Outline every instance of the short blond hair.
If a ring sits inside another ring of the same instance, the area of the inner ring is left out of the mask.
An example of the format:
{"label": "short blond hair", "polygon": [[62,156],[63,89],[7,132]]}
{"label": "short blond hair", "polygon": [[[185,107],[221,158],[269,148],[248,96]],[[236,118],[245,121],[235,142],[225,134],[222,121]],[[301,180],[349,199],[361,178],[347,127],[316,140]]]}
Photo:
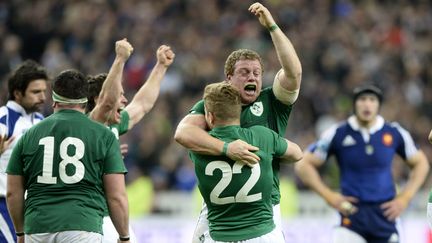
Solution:
{"label": "short blond hair", "polygon": [[239,90],[234,86],[223,80],[222,82],[210,84],[205,87],[204,94],[203,98],[206,111],[213,113],[217,120],[222,121],[231,120],[240,118],[241,108],[241,98]]}
{"label": "short blond hair", "polygon": [[264,71],[264,69],[261,57],[258,53],[252,50],[246,49],[238,49],[240,50],[233,51],[228,57],[225,63],[224,70],[225,76],[232,75],[234,74],[235,66],[236,63],[240,60],[258,60],[261,66],[262,74]]}

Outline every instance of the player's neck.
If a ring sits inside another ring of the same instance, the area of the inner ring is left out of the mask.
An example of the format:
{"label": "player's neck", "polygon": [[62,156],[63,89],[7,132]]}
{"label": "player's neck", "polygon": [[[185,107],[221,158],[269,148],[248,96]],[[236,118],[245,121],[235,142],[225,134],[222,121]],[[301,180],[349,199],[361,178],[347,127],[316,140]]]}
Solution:
{"label": "player's neck", "polygon": [[369,129],[375,125],[377,120],[377,117],[376,117],[371,120],[360,120],[357,116],[357,119],[356,119],[358,122],[359,126],[365,128]]}
{"label": "player's neck", "polygon": [[238,119],[234,119],[236,120],[232,120],[216,121],[214,122],[213,127],[220,127],[227,126],[240,125],[240,120]]}

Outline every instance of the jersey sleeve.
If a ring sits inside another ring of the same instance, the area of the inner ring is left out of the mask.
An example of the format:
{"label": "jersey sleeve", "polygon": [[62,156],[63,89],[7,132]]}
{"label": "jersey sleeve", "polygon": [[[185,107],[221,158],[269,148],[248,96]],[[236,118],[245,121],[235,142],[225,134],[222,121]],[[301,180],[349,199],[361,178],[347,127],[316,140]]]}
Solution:
{"label": "jersey sleeve", "polygon": [[25,138],[27,136],[23,135],[19,140],[13,150],[9,161],[7,167],[6,172],[7,174],[16,175],[22,175],[24,174],[23,169],[23,162],[22,158],[23,146],[23,142],[22,142]]}
{"label": "jersey sleeve", "polygon": [[409,132],[402,127],[398,124],[398,123],[394,122],[390,124],[397,130],[397,131],[400,135],[402,139],[402,142],[397,146],[396,150],[398,154],[399,155],[404,159],[408,159],[410,158],[418,152],[418,150],[412,137]]}
{"label": "jersey sleeve", "polygon": [[278,129],[280,135],[286,134],[285,133],[288,124],[288,120],[291,112],[292,110],[293,104],[289,105],[284,104],[278,100],[274,94],[272,87],[269,87],[267,92],[269,92],[270,98],[273,114],[276,120],[277,129]]}
{"label": "jersey sleeve", "polygon": [[127,173],[127,170],[124,164],[121,153],[120,152],[120,146],[118,141],[113,134],[112,135],[110,131],[110,136],[108,136],[109,140],[109,142],[107,142],[107,152],[104,161],[104,173],[107,174],[123,173]]}
{"label": "jersey sleeve", "polygon": [[118,127],[119,131],[119,135],[125,134],[128,130],[129,126],[129,122],[130,118],[128,112],[124,110],[122,111],[121,112],[121,119],[120,123]]}
{"label": "jersey sleeve", "polygon": [[199,101],[190,109],[189,114],[200,114],[204,115],[205,114],[204,105],[204,100],[201,100]]}
{"label": "jersey sleeve", "polygon": [[322,160],[326,160],[328,158],[329,154],[330,147],[337,130],[338,126],[334,125],[323,132],[319,139],[308,147],[307,150],[308,151],[314,154],[319,158]]}

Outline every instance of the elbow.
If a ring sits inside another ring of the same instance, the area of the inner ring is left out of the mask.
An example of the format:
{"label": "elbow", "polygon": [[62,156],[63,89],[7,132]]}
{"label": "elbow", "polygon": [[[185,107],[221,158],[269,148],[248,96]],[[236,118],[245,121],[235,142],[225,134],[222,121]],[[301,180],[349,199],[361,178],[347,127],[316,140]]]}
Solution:
{"label": "elbow", "polygon": [[184,130],[181,125],[179,125],[176,130],[174,136],[174,140],[179,144],[183,146],[185,146],[187,142],[187,137],[184,131]]}

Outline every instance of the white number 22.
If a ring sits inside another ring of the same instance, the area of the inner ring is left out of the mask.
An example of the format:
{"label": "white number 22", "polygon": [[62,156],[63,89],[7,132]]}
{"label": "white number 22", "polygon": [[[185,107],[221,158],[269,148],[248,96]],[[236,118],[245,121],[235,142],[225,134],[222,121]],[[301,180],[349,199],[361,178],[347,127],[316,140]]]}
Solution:
{"label": "white number 22", "polygon": [[222,161],[212,161],[206,166],[205,171],[206,175],[212,176],[214,171],[217,169],[221,170],[222,174],[222,177],[210,194],[210,200],[211,202],[219,205],[233,203],[237,202],[241,202],[245,203],[257,201],[262,199],[262,193],[257,193],[250,195],[248,195],[250,191],[258,181],[260,177],[260,168],[259,164],[251,168],[251,174],[249,178],[243,186],[237,193],[235,196],[220,197],[220,195],[230,183],[232,179],[232,174],[241,174],[241,168],[246,164],[238,162],[235,162],[232,169],[228,162]]}
{"label": "white number 22", "polygon": [[[83,179],[85,170],[84,164],[80,160],[84,155],[85,147],[84,143],[80,139],[72,137],[66,137],[60,144],[59,150],[60,156],[62,160],[59,165],[59,175],[61,180],[66,184],[72,184],[77,183]],[[49,137],[45,137],[39,140],[39,145],[44,146],[43,167],[42,172],[42,176],[37,176],[37,182],[45,184],[57,184],[57,177],[53,177],[54,143],[54,137],[50,136]],[[72,175],[67,175],[66,168],[69,163],[75,167],[75,173]],[[75,147],[75,154],[71,156],[67,154],[67,150],[70,145]]]}

